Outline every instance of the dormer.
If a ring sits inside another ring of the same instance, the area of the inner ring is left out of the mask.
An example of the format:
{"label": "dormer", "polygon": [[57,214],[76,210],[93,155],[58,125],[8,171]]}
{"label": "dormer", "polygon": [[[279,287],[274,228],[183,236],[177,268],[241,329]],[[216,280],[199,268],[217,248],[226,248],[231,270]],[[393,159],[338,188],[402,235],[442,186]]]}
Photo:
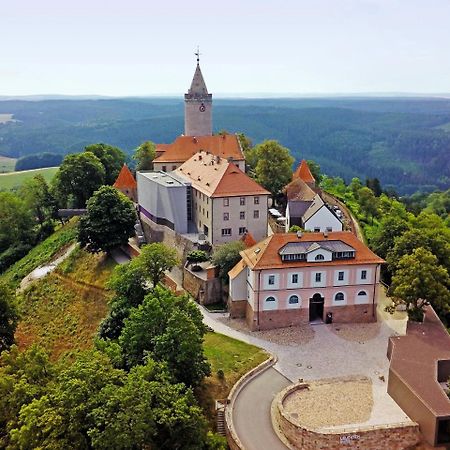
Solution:
{"label": "dormer", "polygon": [[313,243],[307,251],[307,253],[306,258],[307,262],[319,262],[332,261],[333,257],[333,252],[327,249],[322,247],[317,243]]}
{"label": "dormer", "polygon": [[[351,259],[356,257],[355,249],[341,241],[337,240],[330,240],[316,242],[312,241],[301,241],[297,242],[290,242],[285,245],[279,250],[279,254],[283,262],[291,262],[298,261],[319,263],[322,262],[328,262],[340,259]],[[302,239],[302,234],[297,238]]]}

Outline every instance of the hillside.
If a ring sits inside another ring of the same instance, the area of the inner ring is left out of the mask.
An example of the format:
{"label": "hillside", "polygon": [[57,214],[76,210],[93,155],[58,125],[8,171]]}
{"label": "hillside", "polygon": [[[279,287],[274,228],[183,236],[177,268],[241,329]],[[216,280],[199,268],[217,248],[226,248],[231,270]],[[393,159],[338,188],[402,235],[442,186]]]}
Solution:
{"label": "hillside", "polygon": [[[450,183],[450,99],[414,98],[301,98],[295,99],[214,99],[214,118],[215,132],[224,129],[234,132],[244,132],[256,143],[273,137],[290,149],[297,160],[303,158],[314,159],[321,165],[324,172],[334,176],[342,176],[348,181],[353,177],[378,177],[384,186],[393,187],[401,193],[411,193],[417,190],[447,189]],[[170,142],[183,131],[183,103],[181,98],[168,98],[80,100],[0,101],[0,114],[13,114],[14,121],[0,125],[0,155],[17,158],[21,156],[42,152],[64,153],[78,151],[90,143],[103,141],[120,147],[129,152],[143,141]]]}
{"label": "hillside", "polygon": [[57,167],[52,167],[50,168],[34,169],[30,170],[15,172],[4,173],[0,173],[0,190],[14,190],[19,188],[26,180],[30,179],[39,174],[43,176],[47,182],[50,182],[53,177],[56,173],[58,169]]}

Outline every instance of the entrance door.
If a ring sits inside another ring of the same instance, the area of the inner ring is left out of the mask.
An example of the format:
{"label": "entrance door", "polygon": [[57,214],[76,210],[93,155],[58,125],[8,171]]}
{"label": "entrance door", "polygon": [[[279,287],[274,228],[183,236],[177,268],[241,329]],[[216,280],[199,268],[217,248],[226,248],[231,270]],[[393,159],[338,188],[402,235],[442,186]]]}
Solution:
{"label": "entrance door", "polygon": [[312,322],[319,321],[323,321],[324,303],[324,299],[320,294],[316,293],[311,299],[310,297],[309,306],[309,321]]}

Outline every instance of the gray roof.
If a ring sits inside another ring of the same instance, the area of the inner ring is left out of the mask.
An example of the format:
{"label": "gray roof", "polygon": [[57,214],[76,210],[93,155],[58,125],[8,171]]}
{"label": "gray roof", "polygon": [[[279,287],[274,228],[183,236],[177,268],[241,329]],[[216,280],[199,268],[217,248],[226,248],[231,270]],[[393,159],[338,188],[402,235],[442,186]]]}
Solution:
{"label": "gray roof", "polygon": [[317,244],[313,246],[316,248],[322,248],[329,251],[334,252],[332,253],[338,252],[355,251],[355,249],[347,244],[339,240],[321,241],[312,243],[311,241],[290,242],[280,249],[279,253],[280,255],[289,254],[297,254],[306,253],[311,250],[312,244]]}
{"label": "gray roof", "polygon": [[311,205],[313,201],[293,200],[289,200],[288,202],[289,212],[289,216],[292,217],[303,217],[304,214]]}
{"label": "gray roof", "polygon": [[175,172],[153,171],[140,171],[139,174],[161,185],[168,187],[174,187],[187,186],[191,184],[181,177]]}

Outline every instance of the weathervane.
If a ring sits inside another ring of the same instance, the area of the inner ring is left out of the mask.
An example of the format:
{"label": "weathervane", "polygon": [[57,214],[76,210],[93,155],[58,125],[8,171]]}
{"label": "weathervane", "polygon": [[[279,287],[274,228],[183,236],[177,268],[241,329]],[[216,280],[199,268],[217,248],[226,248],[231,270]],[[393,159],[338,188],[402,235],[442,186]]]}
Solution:
{"label": "weathervane", "polygon": [[199,46],[197,46],[197,50],[194,54],[196,55],[197,59],[197,63],[199,64],[201,52],[200,54],[199,50]]}

